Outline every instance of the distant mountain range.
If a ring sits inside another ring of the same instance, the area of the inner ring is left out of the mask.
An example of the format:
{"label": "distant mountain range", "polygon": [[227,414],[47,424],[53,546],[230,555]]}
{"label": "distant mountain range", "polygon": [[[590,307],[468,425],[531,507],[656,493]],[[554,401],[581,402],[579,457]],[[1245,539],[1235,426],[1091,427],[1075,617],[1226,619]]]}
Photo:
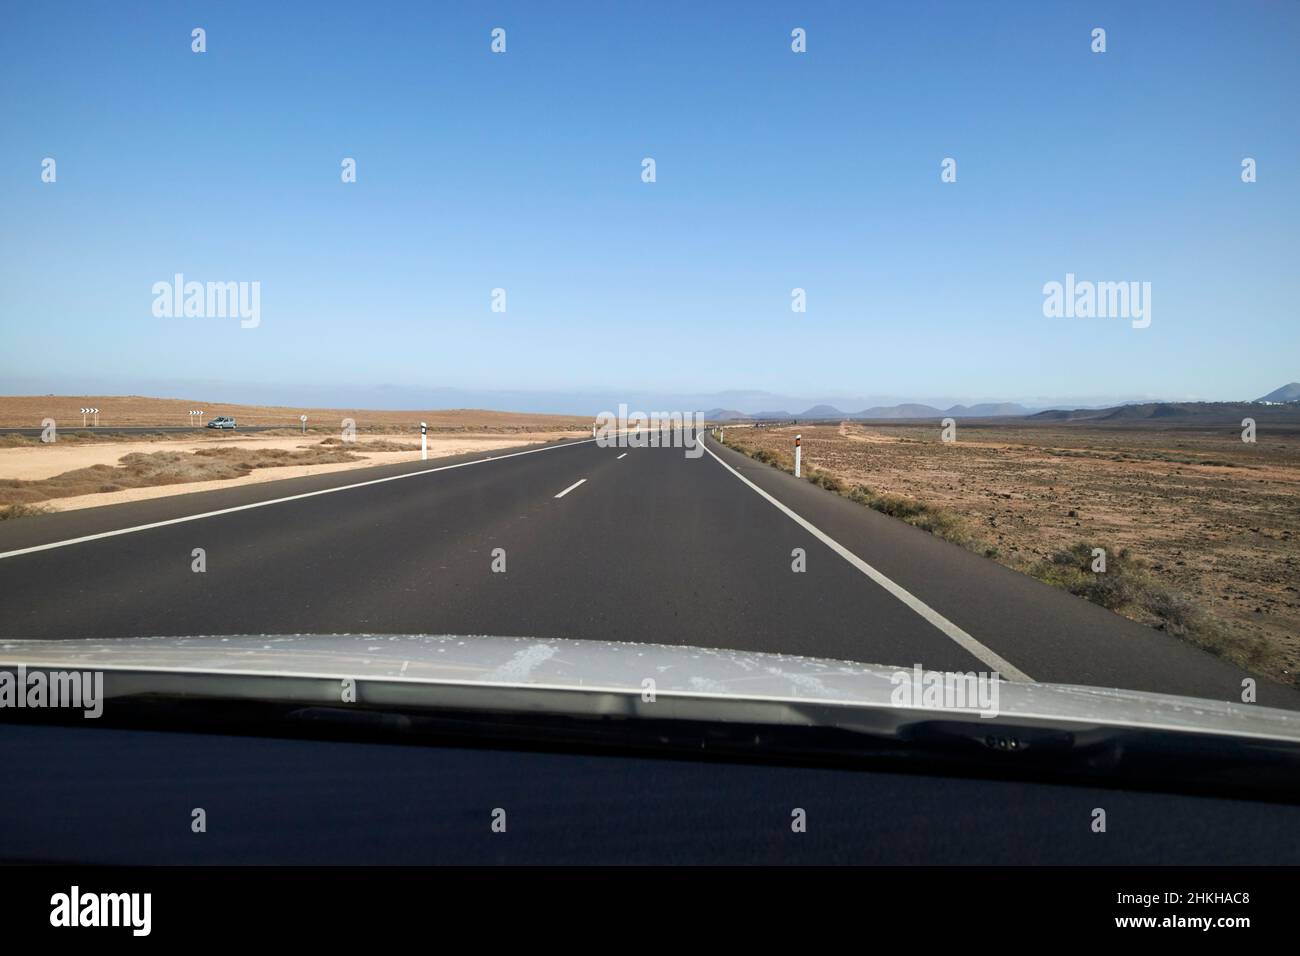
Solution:
{"label": "distant mountain range", "polygon": [[1281,411],[1289,415],[1292,404],[1300,411],[1300,383],[1293,382],[1279,388],[1252,402],[1167,402],[1137,401],[1104,407],[1088,408],[1053,408],[1036,410],[1017,403],[985,403],[968,406],[958,404],[942,409],[931,405],[912,403],[873,407],[854,412],[847,412],[828,404],[815,405],[801,412],[769,411],[747,414],[734,409],[714,408],[703,412],[705,419],[713,421],[770,421],[774,420],[823,421],[957,418],[1024,417],[1039,421],[1139,422],[1169,420],[1192,420],[1208,423],[1239,421],[1242,416],[1254,413],[1258,405],[1289,406]]}
{"label": "distant mountain range", "polygon": [[[758,390],[687,392],[616,388],[588,390],[498,390],[432,386],[260,383],[164,379],[124,383],[111,375],[78,379],[77,384],[61,386],[39,375],[8,375],[4,385],[9,394],[206,395],[214,402],[305,407],[393,410],[471,408],[504,411],[594,415],[617,410],[621,403],[640,411],[708,409],[703,414],[711,420],[771,420],[924,419],[1027,416],[1047,410],[1067,410],[1079,418],[1130,406],[1149,407],[1167,403],[1154,396],[1120,396],[1116,399],[1089,395],[1070,397],[1021,395],[1019,402],[994,401],[965,405],[974,395],[846,393],[792,395]],[[1289,383],[1255,400],[1257,409],[1300,400],[1300,382]]]}
{"label": "distant mountain range", "polygon": [[1271,402],[1280,403],[1300,401],[1300,382],[1292,382],[1273,391],[1262,397],[1255,400],[1257,402]]}
{"label": "distant mountain range", "polygon": [[846,412],[828,404],[818,404],[802,412],[770,411],[747,414],[731,409],[714,408],[703,412],[705,419],[713,421],[764,421],[788,419],[806,421],[832,420],[905,419],[943,417],[954,418],[1020,416],[1031,414],[1032,409],[1016,403],[987,403],[970,406],[956,405],[943,409],[923,404],[908,403],[889,406],[878,406],[855,412]]}
{"label": "distant mountain range", "polygon": [[1261,404],[1257,402],[1198,402],[1194,403],[1152,403],[1122,406],[1111,409],[1048,410],[1030,416],[1029,421],[1086,422],[1096,424],[1161,424],[1238,425],[1245,417],[1274,422],[1300,423],[1300,402]]}

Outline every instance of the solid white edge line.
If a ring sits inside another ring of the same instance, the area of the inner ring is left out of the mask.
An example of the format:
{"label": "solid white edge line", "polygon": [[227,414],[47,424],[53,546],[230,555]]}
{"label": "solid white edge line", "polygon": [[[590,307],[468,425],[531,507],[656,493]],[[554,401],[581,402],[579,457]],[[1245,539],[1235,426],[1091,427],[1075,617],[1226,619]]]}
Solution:
{"label": "solid white edge line", "polygon": [[442,466],[335,487],[257,502],[120,529],[98,533],[0,553],[0,559],[8,558],[166,526],[328,494],[465,467],[490,461],[500,461],[510,458],[589,443],[597,439],[583,439],[577,441],[531,449],[490,458]]}
{"label": "solid white edge line", "polygon": [[563,497],[587,481],[587,479],[583,478],[554,496],[555,500]]}
{"label": "solid white edge line", "polygon": [[720,464],[753,490],[776,507],[873,581],[978,659],[1009,680],[1032,682],[1032,678],[879,571],[870,565],[777,499],[741,474],[705,444],[704,449]]}

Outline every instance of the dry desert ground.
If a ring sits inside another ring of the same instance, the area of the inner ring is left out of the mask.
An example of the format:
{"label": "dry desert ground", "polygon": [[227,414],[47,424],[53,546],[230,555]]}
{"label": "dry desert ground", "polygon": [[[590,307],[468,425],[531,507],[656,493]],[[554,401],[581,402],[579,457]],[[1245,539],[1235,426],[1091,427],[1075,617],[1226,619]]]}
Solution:
{"label": "dry desert ground", "polygon": [[[1203,612],[1207,617],[1184,636],[1258,671],[1295,683],[1300,666],[1300,426],[1262,426],[1254,444],[1242,443],[1239,427],[1106,426],[986,420],[957,424],[956,442],[941,442],[939,423],[852,423],[760,429],[736,427],[725,430],[728,443],[752,453],[761,450],[785,462],[797,431],[802,435],[804,462],[841,480],[843,493],[865,485],[861,499],[892,513],[910,514],[910,507],[895,508],[894,495],[933,507],[941,532],[1007,565],[1079,591],[1089,590],[1089,567],[1072,567],[1094,547],[1107,548],[1112,569],[1131,570],[1143,597],[1126,588],[1106,590],[1099,601],[1139,621],[1179,632],[1183,618]],[[1186,603],[1178,614],[1166,613],[1165,602]]]}
{"label": "dry desert ground", "polygon": [[[476,410],[378,411],[351,409],[307,409],[235,405],[137,397],[0,396],[0,426],[33,428],[49,417],[58,425],[52,443],[27,435],[0,435],[0,517],[19,517],[36,512],[69,510],[420,459],[419,422],[428,423],[429,458],[495,450],[589,434],[589,418],[508,413]],[[112,433],[113,425],[128,428],[187,425],[190,408],[203,408],[209,419],[221,414],[235,418],[240,425],[270,427],[268,431],[246,433],[200,429],[152,434]],[[100,433],[80,432],[82,407],[100,407]],[[355,441],[343,433],[345,419],[355,423]],[[298,416],[309,416],[305,432]]]}

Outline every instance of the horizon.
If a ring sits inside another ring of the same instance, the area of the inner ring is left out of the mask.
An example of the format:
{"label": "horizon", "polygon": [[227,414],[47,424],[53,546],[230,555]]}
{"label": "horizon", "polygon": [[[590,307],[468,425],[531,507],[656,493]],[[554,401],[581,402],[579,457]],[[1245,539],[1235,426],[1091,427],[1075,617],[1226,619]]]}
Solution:
{"label": "horizon", "polygon": [[[5,391],[156,391],[152,383],[191,383],[193,391],[436,389],[533,395],[675,395],[765,392],[832,404],[851,399],[1095,405],[1136,400],[1242,400],[1294,379],[1300,336],[1294,313],[1300,183],[1283,172],[1300,147],[1294,123],[1300,66],[1288,53],[1300,35],[1300,7],[1259,7],[1249,17],[1212,5],[978,8],[948,2],[892,11],[749,9],[745,18],[671,2],[648,24],[626,11],[555,14],[507,3],[488,13],[400,6],[379,17],[344,6],[322,19],[240,3],[211,10],[151,9],[130,23],[110,9],[18,9],[0,42],[5,124],[0,203],[7,209],[0,305],[8,343],[0,364]],[[261,312],[251,328],[232,318],[167,318],[155,313],[156,286],[180,275],[199,283],[255,283]],[[1146,283],[1146,321],[1046,316],[1045,287],[1093,282]],[[507,53],[489,51],[489,30],[508,29]],[[808,52],[791,52],[791,27],[807,29]],[[340,60],[352,68],[335,83],[316,80]],[[1089,50],[1089,30],[1107,29],[1105,53]],[[191,51],[190,28],[203,23],[206,52]],[[1258,162],[1258,181],[1241,181],[1243,156]],[[642,158],[656,159],[656,181],[642,182]],[[956,158],[957,181],[941,182],[944,159]],[[57,160],[56,181],[41,181],[43,158]],[[356,159],[356,182],[341,181],[344,160]],[[793,290],[805,290],[807,312],[792,312]],[[505,289],[506,312],[493,312],[494,289]]]}
{"label": "horizon", "polygon": [[[828,406],[848,417],[871,411],[884,411],[901,406],[927,406],[938,412],[992,405],[1020,407],[1003,415],[1030,414],[1051,410],[1083,410],[1147,404],[1246,404],[1262,402],[1281,389],[1300,391],[1300,382],[1290,382],[1252,399],[1216,400],[1136,398],[1122,401],[1041,403],[1010,401],[956,401],[944,398],[925,400],[892,400],[888,398],[813,400],[771,393],[735,392],[654,397],[646,395],[609,401],[609,395],[555,397],[546,393],[473,393],[450,389],[424,389],[431,402],[416,402],[419,392],[386,386],[351,393],[355,401],[329,401],[326,393],[305,389],[279,394],[253,391],[248,398],[220,397],[195,391],[171,394],[98,391],[63,393],[54,391],[0,396],[0,398],[83,396],[101,401],[112,398],[148,398],[163,401],[191,401],[222,405],[275,406],[293,408],[334,408],[378,411],[471,410],[565,415],[608,414],[621,405],[643,410],[662,409],[688,413],[737,412],[747,416],[768,413],[799,415]],[[377,397],[377,393],[401,395],[399,399]],[[314,399],[306,401],[288,401],[288,397]],[[366,392],[378,400],[365,401]]]}

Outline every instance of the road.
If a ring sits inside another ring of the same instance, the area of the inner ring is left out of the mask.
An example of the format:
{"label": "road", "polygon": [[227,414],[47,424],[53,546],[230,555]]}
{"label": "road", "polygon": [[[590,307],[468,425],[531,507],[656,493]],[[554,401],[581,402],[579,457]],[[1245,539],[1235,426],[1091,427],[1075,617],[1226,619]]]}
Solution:
{"label": "road", "polygon": [[[704,455],[689,459],[681,449],[606,448],[588,440],[366,469],[33,517],[0,523],[0,637],[23,638],[272,633],[475,633],[737,648],[941,670],[997,670],[1008,678],[1120,687],[1239,701],[1244,672],[1218,658],[708,441]],[[1261,679],[1258,703],[1300,710],[1300,692]],[[793,571],[793,549],[804,549],[807,570]],[[205,552],[206,572],[191,570],[196,548]],[[505,572],[493,571],[494,549],[504,549]]]}

